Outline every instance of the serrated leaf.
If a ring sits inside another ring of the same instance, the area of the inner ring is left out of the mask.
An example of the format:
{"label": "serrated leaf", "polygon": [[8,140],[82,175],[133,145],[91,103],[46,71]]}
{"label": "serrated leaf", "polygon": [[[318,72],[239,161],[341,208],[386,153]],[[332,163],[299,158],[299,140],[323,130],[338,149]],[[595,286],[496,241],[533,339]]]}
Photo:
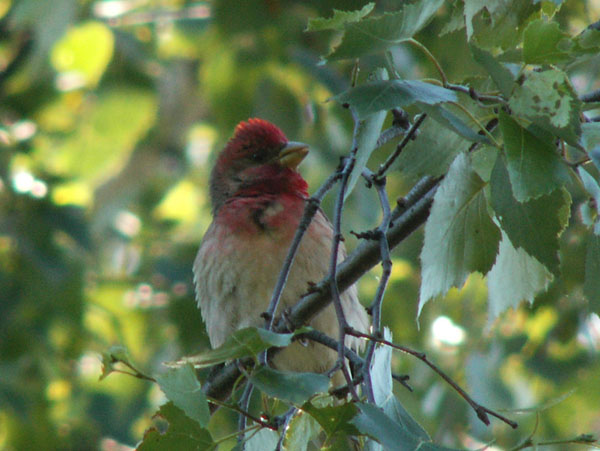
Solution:
{"label": "serrated leaf", "polygon": [[453,2],[451,5],[452,10],[450,14],[450,18],[446,22],[439,33],[437,37],[442,37],[450,33],[463,29],[465,26],[463,11],[463,5],[459,2]]}
{"label": "serrated leaf", "polygon": [[515,249],[507,235],[503,232],[496,263],[487,275],[488,297],[488,324],[491,324],[496,317],[509,308],[517,308],[520,302],[526,301],[532,304],[537,294],[546,290],[553,277],[552,273],[542,264],[521,248]]}
{"label": "serrated leaf", "polygon": [[483,191],[485,184],[473,169],[468,154],[459,154],[451,166],[435,195],[430,215],[425,227],[425,238],[421,254],[422,268],[422,279],[419,304],[419,314],[427,301],[436,296],[445,294],[452,287],[461,287],[470,273],[476,271],[486,274],[494,263],[500,238],[500,232],[488,214],[486,198]]}
{"label": "serrated leaf", "polygon": [[467,39],[470,40],[474,33],[473,20],[476,14],[480,11],[486,7],[487,1],[479,0],[464,0],[464,15],[467,34]]}
{"label": "serrated leaf", "polygon": [[[290,344],[294,334],[280,334],[268,331],[261,328],[249,327],[238,330],[227,339],[225,343],[216,349],[207,351],[196,355],[185,357],[176,362],[165,363],[168,366],[177,367],[187,363],[191,364],[196,368],[201,368],[210,366],[230,360],[251,356],[256,356],[261,352],[271,347],[284,347]],[[300,333],[299,330],[294,333]]]}
{"label": "serrated leaf", "polygon": [[568,34],[560,30],[559,24],[555,22],[548,22],[542,19],[537,19],[528,24],[524,31],[523,40],[523,58],[526,64],[556,64],[568,61],[572,58],[568,51],[573,45]]}
{"label": "serrated leaf", "polygon": [[143,439],[136,449],[140,451],[188,450],[206,450],[218,446],[214,443],[209,431],[200,427],[198,423],[189,418],[181,409],[176,407],[170,402],[160,407],[157,415],[165,419],[169,424],[167,431],[161,434],[156,428],[152,428],[146,431]]}
{"label": "serrated leaf", "polygon": [[505,231],[513,245],[517,248],[522,248],[529,254],[534,257],[554,274],[558,274],[559,270],[559,242],[558,238],[568,223],[569,211],[571,200],[567,191],[563,189],[557,189],[551,193],[523,203],[519,202],[513,195],[506,166],[500,156],[492,172],[491,181],[491,203],[503,230]]}
{"label": "serrated leaf", "polygon": [[578,35],[571,39],[572,46],[570,50],[572,57],[575,58],[582,56],[587,56],[596,55],[600,46],[600,30],[588,27]]}
{"label": "serrated leaf", "polygon": [[425,175],[436,177],[440,176],[446,173],[449,167],[456,157],[456,155],[468,147],[468,142],[458,134],[446,128],[440,128],[436,121],[426,120],[419,129],[418,139],[410,141],[404,149],[397,160],[394,168],[398,170],[405,176],[409,176],[411,180],[415,181]]}
{"label": "serrated leaf", "polygon": [[296,405],[302,405],[315,394],[320,393],[327,393],[329,385],[329,378],[322,374],[279,371],[265,366],[262,366],[255,369],[252,373],[250,380],[256,387],[269,396],[287,401]]}
{"label": "serrated leaf", "polygon": [[493,57],[491,53],[481,49],[474,44],[470,44],[470,49],[475,61],[483,67],[488,73],[502,94],[507,98],[510,96],[514,83],[514,77],[510,71],[500,62]]}
{"label": "serrated leaf", "polygon": [[433,104],[457,101],[457,97],[455,92],[442,87],[416,80],[386,80],[367,83],[350,89],[335,96],[334,99],[343,104],[347,103],[354,108],[361,119],[379,111],[406,106],[416,103]]}
{"label": "serrated leaf", "polygon": [[341,43],[325,58],[328,60],[333,60],[359,57],[363,55],[383,51],[404,41],[409,39],[427,24],[443,3],[443,0],[422,0],[416,3],[405,5],[401,12],[387,13],[381,16],[363,19],[358,22],[346,24]]}
{"label": "serrated leaf", "polygon": [[528,118],[538,125],[551,133],[563,139],[575,147],[580,147],[578,140],[581,133],[581,129],[579,117],[581,107],[581,103],[569,84],[566,74],[558,69],[554,69],[541,72],[530,72],[523,84],[516,87],[509,101],[509,105],[514,114]]}
{"label": "serrated leaf", "polygon": [[342,30],[346,24],[357,22],[367,15],[373,10],[375,3],[367,3],[362,9],[354,11],[342,11],[334,9],[334,13],[332,18],[321,18],[323,17],[309,19],[307,27],[305,31],[337,30]]}
{"label": "serrated leaf", "polygon": [[[348,181],[345,195],[345,199],[351,194],[365,167],[371,154],[376,147],[386,115],[386,111],[378,111],[360,120],[357,126],[356,137],[356,143],[357,149],[356,156],[356,160]],[[383,81],[388,79],[388,74],[386,70],[379,68],[372,75],[373,79]]]}
{"label": "serrated leaf", "polygon": [[538,135],[534,135],[529,129],[525,129],[505,113],[500,113],[499,118],[499,125],[503,137],[509,175],[514,197],[521,202],[547,194],[564,185],[569,179],[568,171],[556,149],[551,135],[542,133],[538,131]]}
{"label": "serrated leaf", "polygon": [[194,369],[191,365],[186,365],[179,368],[171,369],[156,378],[161,389],[170,401],[177,407],[184,411],[187,416],[196,421],[203,427],[207,425],[210,418],[210,413],[207,400],[196,377]]}
{"label": "serrated leaf", "polygon": [[595,233],[589,235],[587,245],[585,265],[584,294],[588,300],[590,309],[600,315],[600,236]]}
{"label": "serrated leaf", "polygon": [[340,405],[334,406],[316,407],[310,402],[302,405],[302,410],[311,415],[320,425],[329,437],[339,433],[346,435],[354,435],[358,434],[358,430],[350,422],[359,412],[355,404],[351,403],[347,403]]}
{"label": "serrated leaf", "polygon": [[479,47],[489,49],[500,48],[504,50],[516,46],[522,38],[521,30],[528,20],[541,6],[535,2],[528,2],[497,0],[464,0],[464,7],[465,20],[467,31],[467,37],[469,41],[476,41]]}

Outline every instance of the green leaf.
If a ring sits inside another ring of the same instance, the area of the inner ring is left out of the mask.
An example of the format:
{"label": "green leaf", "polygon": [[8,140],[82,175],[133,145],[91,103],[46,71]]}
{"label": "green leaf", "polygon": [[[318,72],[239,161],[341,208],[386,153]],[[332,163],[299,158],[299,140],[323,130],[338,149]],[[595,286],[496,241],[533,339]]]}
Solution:
{"label": "green leaf", "polygon": [[422,268],[422,279],[419,304],[419,314],[427,301],[436,296],[445,294],[452,287],[462,287],[469,273],[476,271],[486,274],[494,263],[500,238],[500,232],[489,216],[484,191],[485,184],[472,168],[469,156],[463,153],[456,157],[435,195],[430,215],[425,227],[424,245],[421,254]]}
{"label": "green leaf", "polygon": [[590,56],[597,55],[600,45],[600,30],[594,29],[588,27],[575,37],[571,39],[570,44],[574,44],[570,48],[570,52],[573,59],[584,56]]}
{"label": "green leaf", "polygon": [[474,169],[484,182],[489,183],[491,176],[499,151],[495,146],[483,145],[471,152],[471,160]]}
{"label": "green leaf", "polygon": [[161,433],[154,426],[145,432],[142,442],[136,449],[140,451],[188,450],[197,450],[199,451],[216,448],[218,445],[213,440],[209,431],[199,426],[198,423],[189,418],[185,413],[170,402],[160,407],[157,415],[163,418],[169,423],[169,427],[165,433]]}
{"label": "green leaf", "polygon": [[568,61],[572,58],[569,53],[569,47],[573,46],[568,34],[560,30],[559,24],[555,22],[548,22],[542,19],[537,19],[528,24],[524,31],[523,42],[523,58],[526,64],[556,64]]}
{"label": "green leaf", "polygon": [[367,435],[380,443],[385,447],[391,449],[414,449],[421,443],[420,439],[408,433],[401,425],[394,421],[382,411],[379,407],[369,404],[361,403],[356,403],[361,412],[351,421],[363,435]]}
{"label": "green leaf", "polygon": [[309,414],[302,410],[298,410],[290,422],[288,427],[285,431],[285,436],[283,444],[283,449],[290,450],[306,451],[308,444],[321,430],[317,421]]}
{"label": "green leaf", "polygon": [[471,40],[474,32],[473,21],[475,15],[485,8],[487,3],[490,3],[485,0],[464,0],[464,16],[467,34],[467,39]]}
{"label": "green leaf", "polygon": [[348,104],[354,108],[361,119],[379,111],[391,109],[395,107],[404,107],[416,103],[433,104],[458,101],[455,92],[439,86],[415,80],[386,80],[367,83],[350,89],[335,96],[334,99],[343,104]]}
{"label": "green leaf", "polygon": [[507,235],[503,232],[496,263],[487,275],[488,297],[488,324],[491,324],[496,317],[509,308],[517,308],[521,301],[526,301],[532,304],[537,294],[547,289],[549,283],[553,280],[553,276],[547,268],[523,249],[514,247]]}
{"label": "green leaf", "polygon": [[355,426],[350,423],[353,418],[357,415],[359,411],[355,404],[351,403],[347,403],[340,405],[334,406],[316,407],[310,402],[302,405],[302,410],[308,413],[316,420],[326,433],[329,438],[337,434],[350,435],[357,435],[358,431]]}
{"label": "green leaf", "polygon": [[108,351],[103,351],[101,355],[102,371],[99,380],[103,380],[104,379],[115,370],[114,365],[120,362],[131,365],[129,355],[127,349],[122,346],[116,345],[110,347]]}
{"label": "green leaf", "polygon": [[491,53],[481,49],[474,44],[470,44],[470,49],[475,61],[483,67],[488,72],[495,84],[503,95],[507,98],[510,97],[514,84],[514,77],[510,71],[500,62],[493,57]]}
{"label": "green leaf", "polygon": [[441,31],[439,32],[438,37],[442,37],[448,34],[465,28],[465,23],[463,11],[463,5],[459,2],[452,2],[451,4],[447,4],[451,11],[449,18],[443,26]]}
{"label": "green leaf", "polygon": [[[368,162],[369,157],[375,148],[387,113],[386,111],[379,111],[371,114],[359,121],[356,133],[356,145],[357,147],[356,160],[347,184],[347,188],[345,194],[345,199],[349,196],[354,188]],[[388,79],[388,74],[386,70],[381,68],[376,70],[372,77],[375,80],[383,81]]]}
{"label": "green leaf", "polygon": [[409,39],[426,25],[444,2],[440,0],[422,0],[412,4],[405,5],[401,11],[385,14],[381,16],[363,19],[358,22],[346,24],[341,43],[325,58],[328,60],[333,60],[359,57],[366,54],[371,54],[385,50]]}
{"label": "green leaf", "polygon": [[255,369],[252,373],[250,380],[256,387],[269,396],[291,402],[296,405],[302,405],[315,394],[320,393],[327,393],[329,385],[329,378],[323,374],[311,373],[288,372],[276,370],[265,366],[262,366]]}
{"label": "green leaf", "polygon": [[203,427],[207,425],[210,419],[210,413],[207,400],[196,377],[194,369],[191,365],[186,365],[179,368],[171,369],[157,377],[158,384],[169,400],[173,402],[175,406],[184,411],[187,416],[196,421]]}
{"label": "green leaf", "polygon": [[578,139],[581,132],[579,116],[581,107],[581,103],[572,89],[565,73],[557,69],[553,69],[542,72],[530,72],[523,84],[516,87],[509,101],[509,106],[516,116],[524,116],[551,133],[560,137],[575,147],[579,147]]}
{"label": "green leaf", "polygon": [[427,119],[419,129],[418,139],[410,141],[404,149],[397,160],[395,167],[405,176],[409,176],[411,180],[415,181],[425,175],[429,175],[437,177],[445,174],[458,153],[468,148],[468,142],[458,134],[446,128],[441,128],[437,122]]}
{"label": "green leaf", "polygon": [[589,302],[590,310],[600,314],[600,236],[595,233],[589,235],[587,246],[585,265],[585,276],[583,289],[585,295]]}
{"label": "green leaf", "polygon": [[[263,428],[258,431],[254,433],[248,433],[247,436],[248,438],[243,449],[245,451],[267,451],[276,450],[279,439],[279,435],[277,432],[267,428]],[[240,446],[238,449],[242,449]]]}
{"label": "green leaf", "polygon": [[486,142],[488,141],[487,137],[479,134],[474,131],[461,119],[449,110],[441,105],[430,105],[422,103],[419,103],[419,108],[443,126],[463,137],[471,141],[478,142]]}
{"label": "green leaf", "polygon": [[[553,141],[553,137],[536,129],[525,129],[505,113],[501,113],[499,117],[501,130],[503,137],[509,175],[513,193],[517,201],[524,201],[547,194],[564,185],[569,179],[568,171],[557,151]],[[533,134],[530,130],[535,130],[538,134]]]}
{"label": "green leaf", "polygon": [[451,450],[448,448],[438,446],[425,439],[413,435],[398,423],[393,420],[378,407],[373,405],[360,402],[356,404],[361,412],[351,421],[361,433],[370,437],[383,445],[385,449],[396,450],[412,450],[416,451]]}
{"label": "green leaf", "polygon": [[364,5],[362,9],[354,11],[342,11],[334,9],[334,13],[333,17],[328,19],[320,17],[318,18],[309,18],[308,25],[305,31],[337,30],[342,30],[346,24],[357,22],[367,15],[373,10],[375,3],[369,3]]}
{"label": "green leaf", "polygon": [[[377,344],[371,366],[371,380],[375,402],[377,406],[381,407],[386,415],[402,426],[413,435],[427,441],[431,440],[428,434],[422,427],[404,408],[397,398],[394,396],[391,361],[392,357],[392,348],[381,344]],[[384,330],[384,338],[389,341],[392,341],[392,335],[387,326]]]}
{"label": "green leaf", "polygon": [[51,54],[51,62],[57,72],[79,77],[78,83],[90,87],[95,87],[104,73],[113,55],[114,39],[111,29],[101,22],[88,22],[72,27],[61,40],[55,44]]}
{"label": "green leaf", "polygon": [[224,344],[217,348],[195,355],[183,358],[177,362],[173,363],[167,363],[167,365],[175,367],[186,363],[190,363],[196,368],[201,368],[210,366],[230,360],[251,356],[256,356],[261,352],[271,347],[284,347],[290,344],[294,334],[278,334],[261,328],[251,327],[238,330],[228,338]]}
{"label": "green leaf", "polygon": [[522,37],[522,28],[540,7],[533,2],[497,0],[464,0],[464,12],[468,41],[476,41],[480,48],[493,49],[500,48],[504,50],[518,45]]}
{"label": "green leaf", "polygon": [[517,248],[522,248],[529,254],[534,257],[554,274],[558,274],[559,270],[559,242],[558,238],[568,223],[569,211],[571,200],[567,191],[563,189],[557,189],[551,193],[523,203],[519,202],[513,195],[507,170],[501,157],[499,157],[492,173],[491,182],[491,203],[503,230],[505,231],[513,245]]}

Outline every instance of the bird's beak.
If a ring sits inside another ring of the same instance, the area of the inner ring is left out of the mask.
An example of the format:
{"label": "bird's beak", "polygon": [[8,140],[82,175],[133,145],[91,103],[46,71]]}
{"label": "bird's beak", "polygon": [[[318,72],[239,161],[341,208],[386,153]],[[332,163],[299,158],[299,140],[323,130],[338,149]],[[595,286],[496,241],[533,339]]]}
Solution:
{"label": "bird's beak", "polygon": [[278,161],[282,166],[290,168],[295,170],[308,153],[309,152],[308,147],[306,144],[298,142],[288,142],[281,150],[277,157]]}

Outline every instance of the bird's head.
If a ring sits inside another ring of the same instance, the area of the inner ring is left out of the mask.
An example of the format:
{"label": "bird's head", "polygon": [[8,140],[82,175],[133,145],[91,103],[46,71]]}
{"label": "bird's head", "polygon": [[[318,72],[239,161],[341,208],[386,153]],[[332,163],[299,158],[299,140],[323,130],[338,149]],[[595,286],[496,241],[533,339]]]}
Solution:
{"label": "bird's head", "polygon": [[285,135],[278,127],[267,121],[255,118],[238,124],[235,129],[233,136],[219,155],[211,174],[210,187],[211,200],[214,214],[230,198],[240,196],[259,196],[263,194],[280,194],[286,192],[307,195],[307,184],[295,169],[309,152],[306,144],[288,141]]}

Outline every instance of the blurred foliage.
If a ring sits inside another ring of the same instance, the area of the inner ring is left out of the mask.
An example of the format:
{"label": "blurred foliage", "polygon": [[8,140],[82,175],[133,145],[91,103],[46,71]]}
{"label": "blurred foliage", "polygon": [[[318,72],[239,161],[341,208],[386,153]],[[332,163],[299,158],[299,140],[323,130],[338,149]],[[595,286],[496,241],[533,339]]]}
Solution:
{"label": "blurred foliage", "polygon": [[[221,148],[239,121],[256,115],[277,123],[291,139],[309,142],[312,154],[300,168],[314,190],[350,148],[353,122],[348,111],[329,99],[350,87],[353,60],[318,64],[340,38],[339,30],[305,32],[309,18],[332,17],[332,9],[361,10],[366,0],[215,0],[211,2],[176,0],[0,0],[0,449],[129,449],[141,440],[156,411],[177,430],[190,431],[190,419],[165,398],[156,384],[117,373],[101,380],[101,355],[114,345],[126,347],[130,359],[147,374],[164,374],[163,362],[209,348],[192,289],[191,266],[199,242],[210,221],[206,184],[214,151]],[[560,240],[562,278],[554,280],[532,305],[488,313],[486,283],[481,276],[471,274],[462,290],[452,289],[439,301],[426,304],[417,326],[422,232],[416,233],[393,252],[393,275],[383,305],[383,322],[393,330],[394,341],[423,350],[481,402],[493,408],[519,409],[542,406],[519,415],[517,432],[496,421],[486,429],[457,395],[425,366],[410,357],[394,354],[394,371],[410,374],[413,393],[397,387],[398,398],[439,444],[476,449],[493,440],[503,448],[513,447],[532,433],[538,441],[600,432],[600,323],[596,279],[584,281],[584,273],[598,270],[598,237],[586,239],[585,205],[589,197],[579,185],[568,186],[573,198],[570,225]],[[507,65],[524,56],[532,64],[572,63],[565,70],[578,94],[599,88],[600,61],[596,50],[574,62],[561,44],[562,34],[575,35],[600,17],[598,1],[493,2],[495,8],[467,0],[445,3],[417,39],[434,54],[451,82],[479,81],[486,71],[471,56],[465,34],[482,49],[514,47],[532,13],[549,15],[560,28],[530,28],[533,37],[544,35],[518,55],[504,54]],[[408,147],[387,183],[391,200],[406,193],[418,176],[450,163],[455,155],[436,156],[435,150],[450,142],[469,144],[460,136],[428,122],[436,137],[423,131],[426,148]],[[377,223],[376,195],[359,181],[344,208],[344,231],[372,229]],[[410,79],[437,77],[436,69],[420,50],[402,43],[389,55],[400,76]],[[222,408],[207,425],[214,439],[232,433],[236,416]],[[391,63],[367,46],[361,52],[359,83],[375,68]],[[373,296],[380,270],[374,269],[361,280],[360,292],[366,303]],[[446,161],[412,166],[409,156],[422,151]],[[371,154],[369,166],[376,168],[393,148],[393,143]],[[397,11],[402,1],[382,0],[374,12]],[[212,438],[190,433],[188,447],[210,443]],[[369,406],[361,405],[362,427],[368,430]],[[298,427],[315,430],[314,421],[297,419]],[[494,165],[481,159],[481,167],[490,174]],[[347,232],[347,247],[356,246],[356,239]],[[493,66],[500,89],[503,73]],[[568,142],[576,130],[559,135]],[[334,196],[327,197],[324,206],[329,211]],[[577,52],[590,44],[581,38]],[[538,77],[529,83],[554,83]]]}

